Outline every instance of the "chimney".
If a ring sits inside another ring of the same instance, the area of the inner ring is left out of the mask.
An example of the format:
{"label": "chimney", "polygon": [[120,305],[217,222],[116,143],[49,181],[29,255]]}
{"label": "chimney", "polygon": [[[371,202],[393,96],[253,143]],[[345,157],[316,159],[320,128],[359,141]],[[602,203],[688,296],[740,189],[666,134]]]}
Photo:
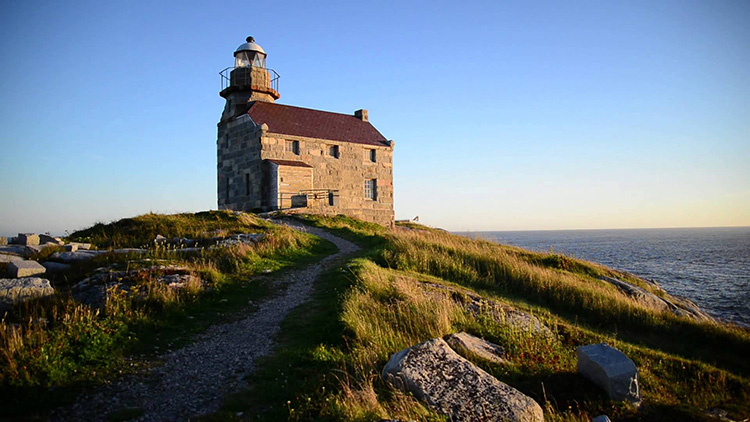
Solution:
{"label": "chimney", "polygon": [[365,122],[368,122],[368,111],[365,109],[359,109],[354,112],[354,116],[359,119]]}

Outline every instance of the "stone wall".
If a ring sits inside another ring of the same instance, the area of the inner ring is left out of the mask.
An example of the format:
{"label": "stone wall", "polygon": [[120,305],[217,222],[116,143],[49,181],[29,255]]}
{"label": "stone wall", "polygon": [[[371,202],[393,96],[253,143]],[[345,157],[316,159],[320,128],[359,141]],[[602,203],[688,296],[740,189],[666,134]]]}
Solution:
{"label": "stone wall", "polygon": [[[335,206],[324,196],[309,200],[304,211],[329,215],[343,214],[356,218],[389,226],[394,222],[393,198],[393,143],[389,146],[378,146],[278,134],[268,132],[267,128],[255,126],[248,115],[219,124],[217,147],[217,188],[219,209],[254,211],[274,209],[271,197],[275,196],[271,181],[277,179],[277,174],[272,177],[270,166],[262,160],[274,159],[304,162],[312,167],[312,189],[329,189],[339,191]],[[365,197],[365,180],[377,179],[377,196],[375,200]],[[299,154],[286,150],[289,141],[299,141]],[[338,146],[338,158],[330,154],[332,146]],[[298,188],[281,184],[279,192]],[[370,160],[370,150],[375,150],[375,163]],[[284,172],[288,166],[281,166]]]}
{"label": "stone wall", "polygon": [[219,124],[218,128],[217,151],[217,187],[218,209],[249,210],[260,210],[262,197],[261,180],[263,176],[260,141],[261,129],[255,125],[249,116],[245,115],[231,121]]}
{"label": "stone wall", "polygon": [[[313,166],[313,188],[339,190],[338,205],[332,207],[326,198],[308,201],[308,208],[310,212],[332,215],[341,214],[385,225],[392,225],[394,220],[393,201],[393,167],[392,162],[393,146],[377,146],[278,134],[267,132],[261,137],[261,158],[300,161]],[[365,198],[365,180],[377,179],[377,200]],[[286,144],[291,141],[299,141],[299,155],[287,150]],[[338,146],[338,158],[330,155],[331,146]],[[370,150],[375,150],[375,162],[370,161]]]}

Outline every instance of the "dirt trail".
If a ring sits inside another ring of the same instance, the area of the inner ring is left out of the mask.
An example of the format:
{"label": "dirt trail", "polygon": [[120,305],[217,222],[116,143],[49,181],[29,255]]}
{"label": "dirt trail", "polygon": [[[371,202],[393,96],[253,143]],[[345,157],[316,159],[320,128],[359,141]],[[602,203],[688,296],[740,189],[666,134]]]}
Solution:
{"label": "dirt trail", "polygon": [[109,413],[130,409],[143,411],[143,415],[133,420],[142,421],[184,421],[196,416],[214,412],[221,406],[224,396],[245,386],[243,379],[255,369],[255,360],[271,352],[282,321],[291,310],[310,298],[314,280],[344,256],[356,251],[358,247],[352,243],[319,229],[301,225],[294,222],[284,222],[296,229],[314,234],[335,244],[339,250],[318,262],[302,268],[284,272],[274,283],[286,287],[280,294],[261,303],[257,311],[238,321],[212,326],[198,337],[190,345],[159,357],[165,364],[153,368],[145,373],[128,376],[101,387],[96,391],[83,395],[72,405],[57,409],[51,416],[51,421],[106,421]]}

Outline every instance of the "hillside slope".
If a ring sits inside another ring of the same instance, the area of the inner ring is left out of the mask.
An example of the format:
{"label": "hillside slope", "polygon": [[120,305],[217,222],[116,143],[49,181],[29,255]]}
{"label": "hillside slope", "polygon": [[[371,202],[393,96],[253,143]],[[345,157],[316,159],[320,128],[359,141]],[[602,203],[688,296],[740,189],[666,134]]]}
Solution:
{"label": "hillside slope", "polygon": [[[416,225],[401,226],[391,230],[343,217],[332,218],[305,216],[307,222],[359,243],[368,251],[319,282],[316,300],[288,318],[279,350],[253,378],[254,388],[237,394],[216,417],[249,420],[378,420],[385,418],[404,420],[442,420],[442,416],[407,394],[395,391],[379,375],[391,355],[405,348],[455,332],[466,331],[504,347],[508,363],[494,363],[472,356],[466,356],[486,371],[536,400],[545,410],[545,420],[587,420],[602,413],[617,421],[712,420],[706,411],[726,412],[731,419],[741,420],[750,416],[750,365],[745,357],[750,355],[750,334],[747,330],[711,321],[689,302],[669,296],[657,286],[639,278],[592,263],[553,254],[533,253],[522,249],[456,236],[447,232]],[[626,353],[638,366],[643,399],[641,407],[609,400],[603,392],[576,373],[576,346],[605,342]],[[491,315],[498,309],[533,315],[554,334],[547,337]],[[614,281],[638,288],[635,294]],[[483,304],[473,308],[466,303]]]}

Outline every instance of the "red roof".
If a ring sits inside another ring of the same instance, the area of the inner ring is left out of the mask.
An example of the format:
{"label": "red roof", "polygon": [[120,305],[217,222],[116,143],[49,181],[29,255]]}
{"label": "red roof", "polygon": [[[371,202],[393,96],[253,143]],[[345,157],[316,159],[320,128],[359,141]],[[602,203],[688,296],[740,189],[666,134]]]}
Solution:
{"label": "red roof", "polygon": [[265,160],[274,163],[278,165],[286,166],[303,167],[312,168],[312,166],[303,162],[297,161],[286,160],[270,159]]}
{"label": "red roof", "polygon": [[259,125],[267,124],[270,132],[274,133],[307,137],[381,146],[389,146],[386,139],[370,122],[363,121],[353,115],[342,114],[266,102],[256,101],[250,107],[248,113],[254,122]]}

